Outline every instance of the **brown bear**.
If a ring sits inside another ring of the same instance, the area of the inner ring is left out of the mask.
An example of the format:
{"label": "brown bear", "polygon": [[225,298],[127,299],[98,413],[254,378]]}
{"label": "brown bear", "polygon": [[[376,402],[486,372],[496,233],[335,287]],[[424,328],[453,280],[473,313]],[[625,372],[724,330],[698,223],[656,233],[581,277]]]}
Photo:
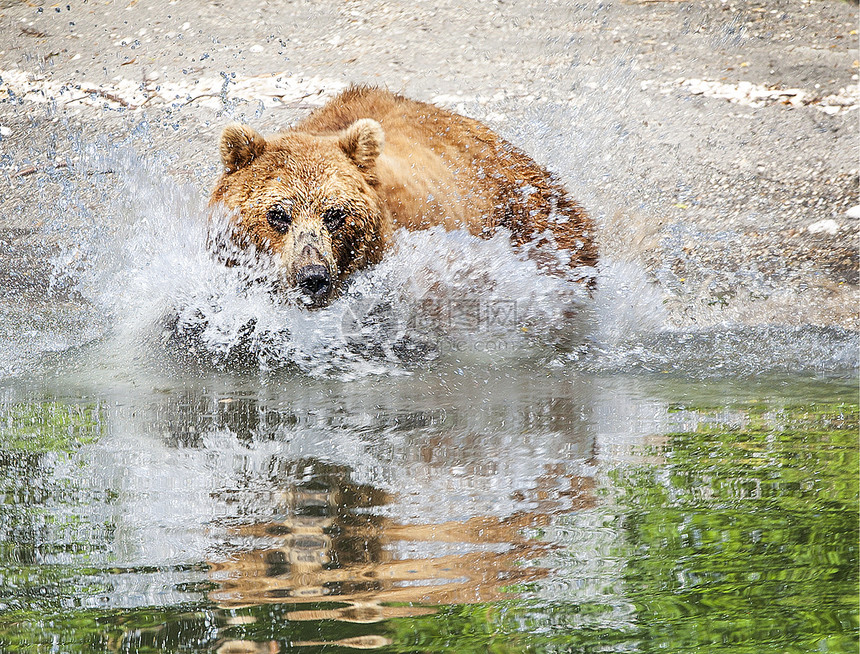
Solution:
{"label": "brown bear", "polygon": [[465,228],[474,235],[489,236],[499,227],[508,228],[516,245],[551,236],[558,248],[568,251],[571,266],[595,266],[597,259],[593,222],[544,168],[479,122],[378,88],[354,85],[292,128],[267,138],[247,126],[235,123],[224,128],[219,149],[224,170],[211,196],[211,204],[222,202],[233,212],[234,238],[241,246],[251,245],[274,255],[280,283],[297,288],[306,305],[317,308],[330,302],[350,274],[380,260],[397,228],[415,230],[440,225],[447,229]]}

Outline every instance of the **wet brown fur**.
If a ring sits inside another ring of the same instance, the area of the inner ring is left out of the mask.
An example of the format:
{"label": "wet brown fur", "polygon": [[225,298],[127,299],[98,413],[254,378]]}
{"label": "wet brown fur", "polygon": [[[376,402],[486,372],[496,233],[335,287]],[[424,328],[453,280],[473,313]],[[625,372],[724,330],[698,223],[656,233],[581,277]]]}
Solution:
{"label": "wet brown fur", "polygon": [[[571,266],[595,266],[598,257],[592,220],[543,167],[477,121],[376,88],[352,86],[291,129],[265,139],[246,126],[231,125],[222,136],[221,153],[225,169],[212,195],[212,203],[221,201],[238,212],[239,233],[258,246],[280,255],[287,269],[302,264],[296,240],[314,232],[314,241],[338,280],[357,270],[380,259],[390,240],[392,230],[402,227],[412,230],[440,225],[448,229],[464,228],[474,235],[490,236],[498,226],[510,229],[514,243],[523,244],[550,231],[557,246],[571,253]],[[266,208],[283,197],[294,198],[298,214],[290,231],[282,235],[266,224]],[[350,214],[344,226],[330,234],[321,227],[321,214],[332,201],[349,206]]]}

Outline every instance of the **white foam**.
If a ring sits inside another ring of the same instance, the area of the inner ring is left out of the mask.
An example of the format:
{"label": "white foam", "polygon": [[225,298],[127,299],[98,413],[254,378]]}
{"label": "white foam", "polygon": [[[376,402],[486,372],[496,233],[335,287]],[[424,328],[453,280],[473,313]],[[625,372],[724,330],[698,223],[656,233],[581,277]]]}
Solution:
{"label": "white foam", "polygon": [[274,292],[266,256],[249,255],[242,265],[227,268],[214,257],[208,244],[213,232],[222,234],[229,224],[223,212],[211,213],[196,189],[171,182],[155,161],[145,162],[124,148],[85,147],[78,173],[83,180],[90,169],[111,170],[114,185],[96,224],[89,230],[77,230],[55,261],[56,284],[70,283],[102,315],[107,359],[142,358],[158,343],[179,341],[218,364],[238,357],[264,369],[292,364],[311,374],[347,376],[408,371],[408,362],[432,360],[452,352],[457,358],[518,355],[525,349],[570,339],[578,315],[586,315],[589,302],[584,286],[569,279],[543,273],[525,251],[515,251],[506,232],[484,240],[462,231],[446,232],[441,229],[396,233],[393,247],[379,266],[355,274],[345,292],[329,306],[312,312]]}
{"label": "white foam", "polygon": [[[504,366],[516,359],[591,370],[677,370],[696,375],[738,369],[750,372],[820,367],[822,360],[853,365],[851,334],[836,330],[803,331],[802,338],[771,326],[733,329],[730,324],[691,330],[672,329],[665,307],[665,291],[636,263],[604,253],[593,293],[571,278],[545,273],[530,256],[531,248],[515,249],[504,231],[484,240],[462,231],[446,232],[439,228],[416,232],[399,231],[381,264],[353,275],[347,288],[330,306],[312,312],[274,291],[269,263],[264,256],[248,253],[242,265],[227,268],[212,255],[208,239],[223,232],[229,222],[223,212],[211,213],[198,190],[173,182],[157,160],[142,161],[128,148],[85,147],[72,184],[92,184],[92,169],[112,171],[110,189],[91,228],[81,229],[83,209],[72,206],[74,230],[55,223],[55,232],[66,236],[66,246],[55,261],[57,284],[71,283],[93,308],[97,317],[86,333],[101,332],[100,363],[117,371],[133,370],[148,361],[160,366],[167,350],[185,362],[228,367],[238,365],[263,371],[292,367],[310,375],[349,379],[371,375],[409,374],[419,364],[451,369],[472,365]],[[736,356],[738,342],[746,346],[742,359]]]}

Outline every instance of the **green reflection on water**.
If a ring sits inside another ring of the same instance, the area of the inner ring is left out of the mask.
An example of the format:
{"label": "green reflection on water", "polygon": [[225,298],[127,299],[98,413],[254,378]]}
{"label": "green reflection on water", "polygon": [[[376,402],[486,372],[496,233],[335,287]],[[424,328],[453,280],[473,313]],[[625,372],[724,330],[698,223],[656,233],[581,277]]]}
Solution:
{"label": "green reflection on water", "polygon": [[624,495],[617,500],[625,509],[624,528],[629,539],[630,554],[625,575],[643,640],[662,651],[690,651],[699,646],[711,651],[757,652],[857,651],[858,454],[856,405],[812,406],[770,411],[754,408],[745,412],[695,411],[699,424],[695,431],[670,434],[654,454],[666,456],[664,465],[619,469],[613,475]]}
{"label": "green reflection on water", "polygon": [[95,442],[103,435],[103,423],[100,406],[93,404],[71,404],[52,401],[35,403],[16,403],[0,410],[0,446],[4,452],[17,451],[37,453],[69,451],[80,445]]}
{"label": "green reflection on water", "polygon": [[[205,565],[178,590],[186,592],[189,601],[134,609],[92,608],[121,574],[145,577],[164,570],[137,569],[117,570],[84,566],[86,552],[105,546],[113,536],[108,529],[90,529],[91,541],[65,537],[63,529],[78,533],[79,524],[59,525],[63,514],[51,508],[57,503],[89,500],[66,496],[72,489],[45,482],[63,457],[45,458],[46,452],[62,453],[103,433],[97,409],[50,404],[16,405],[7,412],[0,442],[0,472],[5,500],[0,519],[0,604],[0,652],[198,652],[347,651],[369,647],[394,652],[805,652],[857,652],[858,639],[858,450],[858,406],[854,404],[757,405],[672,407],[670,431],[645,437],[622,459],[597,464],[597,506],[553,516],[551,525],[532,535],[552,545],[539,564],[550,572],[544,579],[508,587],[511,600],[429,607],[433,613],[408,615],[365,623],[325,619],[294,621],[289,614],[335,609],[341,605],[320,602],[227,609],[208,601]],[[597,574],[582,563],[591,547],[617,574]],[[578,521],[588,515],[611,535],[609,548]],[[39,493],[23,492],[28,484]]]}
{"label": "green reflection on water", "polygon": [[19,606],[35,607],[37,612],[54,610],[64,605],[72,595],[97,593],[106,586],[99,569],[90,571],[58,565],[45,565],[46,561],[83,556],[101,543],[80,534],[81,517],[60,509],[81,501],[68,479],[48,479],[45,472],[67,463],[69,454],[82,445],[95,442],[105,433],[101,406],[91,403],[81,404],[47,401],[34,403],[15,403],[0,409],[0,496],[2,503],[0,514],[0,606],[6,608],[11,620],[12,610]]}

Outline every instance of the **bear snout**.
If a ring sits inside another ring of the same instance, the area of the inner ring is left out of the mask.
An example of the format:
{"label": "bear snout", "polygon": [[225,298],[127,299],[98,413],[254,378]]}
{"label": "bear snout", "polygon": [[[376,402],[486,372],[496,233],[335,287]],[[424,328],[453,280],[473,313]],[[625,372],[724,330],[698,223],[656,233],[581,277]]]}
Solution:
{"label": "bear snout", "polygon": [[296,273],[296,285],[312,307],[319,307],[325,304],[329,296],[331,289],[331,276],[327,267],[319,264],[310,264],[299,268]]}

